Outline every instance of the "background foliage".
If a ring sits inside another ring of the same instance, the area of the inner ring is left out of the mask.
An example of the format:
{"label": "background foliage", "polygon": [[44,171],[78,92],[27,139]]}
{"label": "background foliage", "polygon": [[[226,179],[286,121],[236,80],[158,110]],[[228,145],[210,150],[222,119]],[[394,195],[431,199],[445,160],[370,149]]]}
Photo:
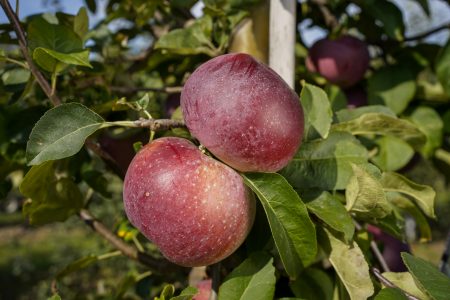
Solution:
{"label": "background foliage", "polygon": [[[245,47],[239,43],[239,34],[255,42],[256,56],[264,61],[267,48],[258,44],[267,32],[267,9],[262,1],[204,0],[203,14],[196,19],[190,10],[197,1],[106,1],[106,17],[96,24],[89,24],[89,15],[98,9],[96,0],[88,0],[75,16],[63,13],[33,15],[21,20],[28,44],[27,51],[49,86],[48,96],[18,47],[18,37],[10,23],[0,24],[0,190],[1,199],[0,283],[1,299],[41,299],[59,294],[64,299],[168,299],[182,290],[187,300],[195,291],[186,287],[197,283],[194,272],[168,264],[153,245],[139,234],[125,219],[122,204],[122,178],[135,151],[151,137],[170,136],[191,137],[185,128],[175,128],[154,132],[134,121],[140,118],[169,118],[180,120],[179,93],[189,74],[202,62],[231,50],[242,51]],[[278,174],[243,173],[246,183],[260,199],[255,226],[244,245],[219,267],[222,284],[219,289],[219,299],[268,299],[285,297],[311,299],[362,299],[375,295],[375,299],[401,299],[407,296],[394,287],[383,288],[372,268],[382,267],[371,249],[372,234],[367,231],[367,224],[375,225],[400,240],[428,242],[432,239],[442,242],[424,248],[435,265],[439,262],[449,224],[450,202],[448,181],[450,174],[450,42],[435,44],[424,41],[427,35],[407,36],[401,10],[391,1],[301,1],[298,5],[298,23],[310,19],[310,25],[325,29],[332,38],[347,33],[358,35],[369,45],[372,58],[366,77],[355,87],[367,95],[368,105],[352,109],[347,108],[348,92],[326,82],[324,78],[307,71],[304,62],[308,51],[302,31],[298,31],[296,49],[296,87],[306,114],[306,127],[303,145],[289,165]],[[445,299],[449,292],[449,280],[428,263],[414,256],[402,254],[408,272],[386,272],[381,276],[408,293],[422,299]],[[243,25],[249,19],[260,25],[255,32],[245,31]],[[416,1],[428,15],[430,10],[428,1]],[[122,255],[118,247],[127,245],[131,252]],[[212,276],[213,268],[207,268],[200,276]],[[414,218],[417,230],[406,230]],[[412,247],[416,255],[425,246]],[[135,43],[143,43],[137,52]]]}

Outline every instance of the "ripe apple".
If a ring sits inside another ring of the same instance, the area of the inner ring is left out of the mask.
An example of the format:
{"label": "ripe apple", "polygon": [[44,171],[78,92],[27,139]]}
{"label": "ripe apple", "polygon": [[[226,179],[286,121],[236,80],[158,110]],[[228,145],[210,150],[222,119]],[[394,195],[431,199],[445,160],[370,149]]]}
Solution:
{"label": "ripe apple", "polygon": [[225,163],[240,171],[273,172],[280,170],[291,160],[300,145],[303,133],[304,123],[303,111],[297,95],[275,72],[249,55],[239,53],[222,55],[208,61],[195,70],[186,83],[181,94],[181,106],[187,127],[190,131],[208,150]]}
{"label": "ripe apple", "polygon": [[244,185],[243,180],[236,171],[204,154],[193,144],[187,140],[173,137],[164,137],[156,140],[142,148],[133,159],[125,176],[123,193],[125,210],[130,222],[142,232],[145,236],[156,244],[167,259],[177,264],[187,267],[209,265],[224,259],[237,249],[245,239],[253,223],[255,212],[255,202],[252,192]]}
{"label": "ripe apple", "polygon": [[347,98],[347,107],[350,108],[356,108],[367,105],[368,101],[367,94],[363,88],[359,86],[354,86],[350,88],[343,91]]}
{"label": "ripe apple", "polygon": [[198,290],[197,294],[193,297],[193,300],[209,300],[212,290],[212,280],[210,279],[206,279],[197,283],[196,286]]}
{"label": "ripe apple", "polygon": [[324,77],[330,82],[345,88],[353,85],[362,79],[369,65],[370,57],[367,46],[363,41],[351,36],[342,36],[334,40],[326,38],[318,41],[310,48],[309,53],[306,59],[306,66],[309,71],[318,73]]}

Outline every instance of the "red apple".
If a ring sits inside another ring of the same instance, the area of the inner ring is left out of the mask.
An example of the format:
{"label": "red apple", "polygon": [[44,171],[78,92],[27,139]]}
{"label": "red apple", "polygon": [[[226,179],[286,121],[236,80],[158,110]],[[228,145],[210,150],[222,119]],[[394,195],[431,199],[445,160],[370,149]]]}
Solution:
{"label": "red apple", "polygon": [[334,40],[326,38],[318,41],[310,48],[308,56],[306,60],[306,66],[309,71],[318,73],[324,77],[330,82],[343,87],[348,87],[353,85],[362,79],[369,65],[370,57],[367,46],[363,41],[351,36],[342,36]]}
{"label": "red apple", "polygon": [[350,88],[345,90],[344,91],[344,92],[347,98],[347,107],[350,108],[356,108],[367,105],[368,101],[367,94],[363,88],[359,86],[354,86]]}
{"label": "red apple", "polygon": [[198,290],[197,294],[193,297],[193,300],[209,300],[210,298],[211,293],[212,289],[212,280],[210,279],[206,279],[208,280],[203,280],[199,282],[198,282],[196,286]]}
{"label": "red apple", "polygon": [[240,53],[219,56],[205,63],[195,70],[186,83],[181,94],[181,106],[187,127],[194,136],[213,154],[227,164],[240,171],[273,172],[280,170],[291,160],[300,145],[303,133],[304,123],[303,111],[297,95],[275,72],[249,55]]}
{"label": "red apple", "polygon": [[170,137],[155,140],[141,149],[130,164],[125,177],[123,194],[125,210],[130,222],[142,232],[145,236],[156,244],[167,259],[177,264],[189,267],[213,264],[227,257],[239,247],[246,237],[253,223],[255,211],[255,202],[252,192],[245,186],[241,177],[236,171],[204,154],[193,144],[185,139]]}

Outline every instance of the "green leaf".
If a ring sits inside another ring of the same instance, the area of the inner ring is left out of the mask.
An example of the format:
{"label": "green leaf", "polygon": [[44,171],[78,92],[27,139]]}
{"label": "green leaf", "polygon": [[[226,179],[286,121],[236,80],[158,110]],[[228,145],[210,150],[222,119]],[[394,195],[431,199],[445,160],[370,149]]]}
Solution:
{"label": "green leaf", "polygon": [[91,12],[95,14],[97,9],[96,0],[85,0],[86,5]]}
{"label": "green leaf", "polygon": [[383,190],[383,187],[377,179],[368,172],[359,166],[352,163],[353,174],[347,186],[345,194],[347,203],[346,205],[346,209],[361,216],[372,218],[381,218],[385,217],[391,213],[392,209],[391,205],[387,200]]}
{"label": "green leaf", "polygon": [[350,241],[352,240],[355,228],[353,221],[351,217],[348,213],[344,206],[336,197],[331,194],[327,192],[322,192],[322,193],[313,199],[313,200],[306,203],[308,209],[320,219],[328,225],[335,230],[344,233],[345,241]]}
{"label": "green leaf", "polygon": [[267,300],[272,300],[274,295],[276,279],[275,274],[275,268],[273,265],[273,258],[262,252],[258,252],[252,254],[226,277],[219,289],[218,298],[220,300],[256,299]]}
{"label": "green leaf", "polygon": [[439,80],[443,86],[446,93],[450,98],[450,38],[444,48],[443,47],[436,61],[435,66],[436,73]]}
{"label": "green leaf", "polygon": [[390,202],[397,207],[405,211],[414,218],[416,224],[419,228],[420,236],[420,242],[427,242],[431,241],[432,237],[430,225],[422,212],[411,200],[411,199],[399,193],[395,192],[387,192],[386,194],[388,198],[389,202]]}
{"label": "green leaf", "polygon": [[173,30],[161,37],[155,44],[155,49],[162,49],[175,54],[184,55],[205,54],[211,56],[215,56],[218,54],[211,41],[212,28],[213,26],[211,16],[206,15],[201,18],[196,20],[193,24],[186,28]]}
{"label": "green leaf", "polygon": [[103,126],[107,126],[103,118],[83,105],[78,103],[71,103],[58,106],[46,112],[33,128],[27,146],[27,159],[30,165],[37,165],[49,160],[55,160],[71,156],[77,153],[82,147],[87,137]]}
{"label": "green leaf", "polygon": [[364,257],[363,253],[356,242],[353,242],[349,245],[337,238],[329,231],[325,227],[319,230],[320,244],[329,257],[329,259],[339,277],[345,286],[351,300],[355,300],[366,299],[374,293],[374,287],[370,276],[369,267]]}
{"label": "green leaf", "polygon": [[399,169],[403,167],[410,161],[414,154],[414,149],[408,144],[401,139],[397,137],[391,136],[382,136],[375,139],[374,141],[378,148],[378,152],[371,159],[379,168],[385,171],[394,171]]}
{"label": "green leaf", "polygon": [[420,258],[411,255],[405,252],[404,251],[401,255],[404,262],[409,271],[413,277],[415,282],[422,292],[423,292],[435,300],[448,300],[450,293],[450,278],[449,278],[438,270],[437,268],[430,263]]}
{"label": "green leaf", "polygon": [[381,183],[385,191],[394,192],[398,192],[409,196],[415,199],[417,204],[427,216],[431,218],[435,218],[434,208],[434,204],[436,193],[431,187],[425,185],[421,185],[413,182],[401,175],[397,173],[391,172],[386,172],[382,174]]}
{"label": "green leaf", "polygon": [[266,213],[275,243],[286,271],[291,277],[295,278],[302,267],[311,264],[315,258],[317,253],[317,245],[315,227],[308,214],[306,206],[302,201],[298,195],[289,184],[281,175],[274,173],[249,173],[244,175],[244,181],[257,195],[261,202]]}
{"label": "green leaf", "polygon": [[416,87],[416,80],[415,75],[407,65],[397,65],[395,66],[390,66],[377,70],[368,80],[368,98],[370,104],[380,104],[385,105],[397,114],[399,114],[404,111],[415,95]]}
{"label": "green leaf", "polygon": [[429,107],[424,106],[420,106],[415,109],[409,118],[413,123],[417,125],[420,130],[426,135],[427,139],[426,143],[421,150],[421,152],[425,157],[429,157],[433,155],[435,150],[441,146],[443,137],[443,130],[444,124],[439,114],[433,109]]}
{"label": "green leaf", "polygon": [[46,48],[38,47],[33,52],[33,59],[38,63],[40,67],[47,71],[52,72],[59,73],[69,65],[78,65],[93,68],[89,62],[89,50],[79,51],[81,52],[71,53],[67,54],[54,51]]}
{"label": "green leaf", "polygon": [[332,113],[331,106],[326,93],[320,88],[311,84],[303,83],[303,85],[300,96],[300,100],[304,110],[305,116],[305,136],[307,137],[311,135],[310,129],[314,129],[322,138],[326,138],[328,135],[332,120]]}
{"label": "green leaf", "polygon": [[357,118],[367,113],[378,113],[393,117],[394,118],[396,117],[395,113],[390,109],[387,107],[383,105],[368,105],[370,106],[365,106],[356,108],[348,109],[343,109],[336,112],[336,117],[338,121],[338,123],[349,121]]}
{"label": "green leaf", "polygon": [[321,139],[303,143],[298,152],[287,166],[281,172],[294,187],[300,190],[314,188],[318,188],[326,190],[344,189],[352,175],[351,163],[361,164],[367,162],[368,156],[366,148],[354,137],[350,133],[334,131],[330,133],[327,139],[323,140]]}
{"label": "green leaf", "polygon": [[375,297],[374,300],[408,300],[404,293],[402,293],[399,289],[395,288],[384,288],[386,289],[382,289]]}
{"label": "green leaf", "polygon": [[198,289],[194,287],[188,286],[187,288],[183,289],[179,295],[171,298],[171,300],[190,300],[198,293]]}
{"label": "green leaf", "polygon": [[396,286],[421,300],[429,300],[430,298],[423,293],[417,286],[411,274],[407,272],[393,273],[395,272],[384,272],[386,273],[381,274]]}
{"label": "green leaf", "polygon": [[331,84],[328,84],[324,87],[331,105],[332,111],[336,111],[347,108],[347,98],[346,96],[339,86]]}
{"label": "green leaf", "polygon": [[362,9],[372,16],[374,19],[379,20],[383,24],[383,28],[386,34],[391,38],[400,41],[402,41],[404,37],[404,26],[402,13],[400,9],[393,3],[385,0],[365,0],[361,1]]}
{"label": "green leaf", "polygon": [[61,300],[61,297],[57,294],[55,294],[50,297],[46,299],[48,300]]}
{"label": "green leaf", "polygon": [[333,300],[333,291],[334,285],[332,280],[328,274],[321,269],[313,268],[308,268],[303,271],[300,277],[295,280],[290,282],[290,287],[295,296],[301,298],[310,299]]}
{"label": "green leaf", "polygon": [[71,53],[83,51],[83,45],[82,41],[73,30],[63,25],[55,24],[51,24],[41,17],[37,17],[32,19],[32,20],[29,24],[27,33],[28,41],[28,46],[33,50],[37,48],[44,48],[63,53]]}
{"label": "green leaf", "polygon": [[63,221],[80,210],[83,204],[83,197],[77,185],[70,178],[59,178],[55,175],[54,162],[47,162],[40,165],[32,167],[25,176],[20,186],[20,192],[26,197],[30,198],[25,203],[23,209],[24,214],[28,216],[31,225],[40,225],[58,221]]}
{"label": "green leaf", "polygon": [[69,274],[77,271],[81,269],[85,268],[93,263],[98,261],[98,257],[95,255],[89,255],[85,257],[84,257],[73,262],[67,265],[64,269],[59,272],[56,276],[57,279],[60,279]]}
{"label": "green leaf", "polygon": [[171,284],[167,285],[165,285],[159,297],[155,297],[155,300],[168,300],[172,298],[175,292],[175,287]]}
{"label": "green leaf", "polygon": [[369,113],[362,115],[356,119],[332,125],[331,131],[348,131],[354,135],[362,135],[371,134],[395,136],[402,139],[411,145],[414,149],[419,149],[426,143],[426,137],[415,125],[408,121],[391,117],[380,113]]}
{"label": "green leaf", "polygon": [[86,8],[85,7],[81,7],[78,12],[76,16],[74,18],[74,32],[79,36],[81,40],[83,40],[89,29],[89,20]]}

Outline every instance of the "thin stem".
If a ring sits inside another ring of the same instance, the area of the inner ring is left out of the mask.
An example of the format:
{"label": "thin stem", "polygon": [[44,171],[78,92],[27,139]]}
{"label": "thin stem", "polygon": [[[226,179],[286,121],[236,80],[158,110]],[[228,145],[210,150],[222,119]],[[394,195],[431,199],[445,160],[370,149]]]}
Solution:
{"label": "thin stem", "polygon": [[177,272],[182,271],[185,269],[178,266],[166,260],[162,259],[156,259],[149,255],[145,253],[140,251],[124,242],[119,238],[104,225],[98,220],[93,217],[88,210],[82,208],[78,214],[80,218],[98,234],[113,245],[117,249],[124,255],[147,266],[148,267],[153,270],[160,273],[173,272]]}
{"label": "thin stem", "polygon": [[30,70],[45,93],[55,106],[61,104],[61,101],[57,95],[55,94],[52,95],[52,91],[51,87],[48,82],[43,75],[36,66],[33,61],[28,51],[26,38],[23,30],[21,27],[20,22],[17,15],[13,10],[8,0],[0,0],[0,5],[4,11],[15,32],[17,36],[18,41],[22,54],[27,62]]}
{"label": "thin stem", "polygon": [[152,131],[160,131],[167,130],[173,128],[182,128],[186,126],[184,122],[180,120],[164,119],[150,119],[140,118],[139,120],[133,121],[122,121],[106,122],[103,127],[108,127],[112,125],[115,126],[131,127],[138,128],[148,128]]}
{"label": "thin stem", "polygon": [[51,78],[51,95],[54,95],[55,94],[57,79],[57,73],[55,72],[53,72]]}
{"label": "thin stem", "polygon": [[[385,260],[383,256],[378,247],[378,246],[374,240],[373,239],[370,243],[370,247],[372,252],[376,258],[384,272],[390,272],[390,269]],[[354,221],[356,229],[359,230],[363,229],[362,228],[362,226],[356,221]]]}
{"label": "thin stem", "polygon": [[15,13],[18,17],[19,16],[19,12],[20,2],[19,0],[16,0],[16,6]]}
{"label": "thin stem", "polygon": [[133,234],[132,239],[136,247],[139,251],[143,252],[145,251],[142,245],[139,241],[135,235],[134,236]]}
{"label": "thin stem", "polygon": [[447,23],[425,32],[418,34],[414,36],[408,37],[405,38],[404,41],[410,41],[419,40],[424,38],[428,36],[438,32],[442,30],[449,29],[450,29],[450,23]]}
{"label": "thin stem", "polygon": [[171,94],[176,94],[181,92],[183,88],[184,87],[172,87],[156,88],[152,88],[132,87],[112,86],[110,87],[111,91],[117,92],[125,94],[130,94],[138,92],[146,92],[144,91],[151,92],[157,92]]}
{"label": "thin stem", "polygon": [[24,63],[17,60],[11,58],[5,57],[5,60],[12,63],[16,64],[28,70],[29,70],[28,64],[27,66],[25,63]]}
{"label": "thin stem", "polygon": [[326,25],[332,29],[334,29],[338,27],[339,23],[337,19],[332,13],[327,6],[326,7],[327,1],[325,0],[311,0],[311,2],[318,6],[318,7],[321,12],[324,19]]}
{"label": "thin stem", "polygon": [[410,294],[404,290],[400,288],[393,283],[388,279],[382,275],[380,271],[376,268],[372,268],[371,270],[372,272],[375,276],[383,285],[387,287],[399,289],[402,293],[403,292],[406,297],[410,300],[420,300],[420,299]]}

